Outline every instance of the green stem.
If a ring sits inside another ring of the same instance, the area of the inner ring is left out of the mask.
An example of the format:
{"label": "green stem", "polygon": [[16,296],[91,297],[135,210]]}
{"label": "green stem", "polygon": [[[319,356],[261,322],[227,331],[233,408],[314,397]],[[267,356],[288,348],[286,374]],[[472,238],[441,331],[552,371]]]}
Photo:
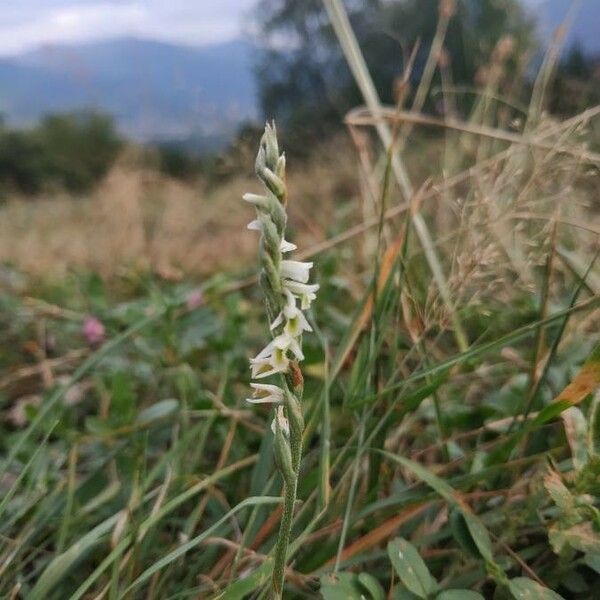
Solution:
{"label": "green stem", "polygon": [[282,599],[287,553],[293,522],[294,507],[296,501],[296,497],[298,477],[298,470],[295,468],[293,480],[285,484],[283,511],[278,538],[276,546],[273,574],[273,586],[276,599]]}
{"label": "green stem", "polygon": [[284,478],[284,499],[282,516],[278,538],[276,545],[273,575],[273,586],[275,598],[279,600],[282,596],[285,577],[285,569],[287,562],[287,555],[293,522],[294,511],[296,499],[302,450],[302,441],[304,425],[300,402],[302,391],[301,387],[295,391],[299,394],[299,398],[288,392],[287,401],[287,414],[290,426],[290,432],[291,476],[286,478],[282,470]]}

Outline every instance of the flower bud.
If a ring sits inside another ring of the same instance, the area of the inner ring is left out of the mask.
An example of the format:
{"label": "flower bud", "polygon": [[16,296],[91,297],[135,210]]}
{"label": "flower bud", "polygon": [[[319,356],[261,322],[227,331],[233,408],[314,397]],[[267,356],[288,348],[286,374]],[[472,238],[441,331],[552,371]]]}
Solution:
{"label": "flower bud", "polygon": [[263,146],[265,150],[265,156],[266,168],[274,169],[277,164],[279,157],[279,153],[277,137],[275,123],[270,124],[267,122],[265,127],[265,131],[261,140],[261,146]]}
{"label": "flower bud", "polygon": [[283,152],[279,158],[278,158],[275,169],[275,174],[283,180],[285,179],[286,158],[284,153]]}
{"label": "flower bud", "polygon": [[271,192],[283,203],[286,195],[286,187],[284,181],[269,168],[265,167],[258,175]]}
{"label": "flower bud", "polygon": [[259,195],[251,193],[245,193],[242,197],[244,201],[254,205],[255,207],[260,208],[264,210],[269,210],[269,198],[266,196]]}
{"label": "flower bud", "polygon": [[304,420],[300,403],[296,397],[287,390],[284,391],[285,404],[287,412],[289,425],[291,436],[295,436],[296,440],[300,438],[304,429]]}
{"label": "flower bud", "polygon": [[286,485],[291,485],[295,477],[292,465],[291,449],[286,432],[289,437],[289,425],[283,413],[283,406],[277,407],[276,415],[273,421],[272,427],[275,431],[274,450],[276,463],[285,481]]}

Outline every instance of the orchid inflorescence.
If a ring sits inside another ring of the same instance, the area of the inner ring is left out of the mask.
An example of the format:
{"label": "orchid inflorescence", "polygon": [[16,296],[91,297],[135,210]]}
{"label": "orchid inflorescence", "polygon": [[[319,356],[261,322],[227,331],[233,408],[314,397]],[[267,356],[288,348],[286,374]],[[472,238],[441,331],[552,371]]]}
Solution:
{"label": "orchid inflorescence", "polygon": [[[242,198],[255,206],[257,218],[248,224],[248,229],[259,231],[261,235],[261,281],[271,322],[270,328],[275,337],[250,362],[252,378],[258,381],[280,373],[284,375],[290,373],[290,361],[302,361],[304,357],[301,345],[302,333],[312,331],[303,311],[309,308],[316,295],[319,285],[307,283],[313,263],[282,259],[283,255],[297,249],[295,245],[283,239],[287,217],[285,209],[287,201],[287,192],[285,180],[285,154],[279,154],[275,126],[267,123],[255,164],[257,174],[266,188],[265,195],[245,194]],[[269,403],[281,406],[285,403],[285,394],[283,389],[275,385],[256,382],[250,384],[254,391],[253,396],[247,399],[250,403]]]}
{"label": "orchid inflorescence", "polygon": [[[296,246],[285,240],[287,192],[285,173],[286,162],[285,155],[280,153],[274,124],[266,124],[255,163],[256,174],[266,188],[264,194],[246,194],[242,197],[256,208],[256,218],[247,227],[261,233],[259,249],[261,271],[260,280],[265,299],[273,339],[250,361],[253,395],[246,400],[253,404],[272,404],[277,408],[271,427],[275,436],[274,446],[276,462],[284,481],[284,508],[275,555],[273,582],[276,596],[281,598],[287,550],[291,528],[300,462],[304,424],[301,405],[303,378],[297,363],[304,359],[302,348],[302,334],[313,331],[303,311],[307,310],[316,296],[319,285],[309,283],[309,276],[313,263],[284,259],[283,255],[296,250]],[[278,375],[281,385],[263,382],[264,378]]]}

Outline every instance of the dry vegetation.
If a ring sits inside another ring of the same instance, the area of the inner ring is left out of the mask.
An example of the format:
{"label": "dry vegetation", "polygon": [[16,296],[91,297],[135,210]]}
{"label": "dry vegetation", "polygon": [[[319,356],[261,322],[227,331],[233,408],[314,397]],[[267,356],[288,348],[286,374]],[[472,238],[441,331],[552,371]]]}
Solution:
{"label": "dry vegetation", "polygon": [[[255,262],[255,240],[244,230],[247,218],[240,204],[242,193],[256,187],[249,161],[247,177],[239,176],[217,187],[207,188],[200,183],[194,186],[166,178],[155,172],[136,166],[136,162],[125,156],[113,169],[94,193],[82,198],[63,195],[30,199],[10,199],[0,210],[0,261],[12,264],[19,269],[36,276],[53,274],[59,276],[73,269],[89,269],[109,277],[127,268],[149,269],[165,279],[179,279],[184,275],[208,275],[223,270],[242,270]],[[290,185],[298,199],[292,215],[298,235],[314,241],[323,239],[327,234],[322,224],[330,222],[337,201],[356,207],[355,161],[344,137],[317,151],[311,162],[300,170],[292,171]],[[321,159],[336,147],[335,159],[325,162]],[[311,218],[315,210],[319,211],[318,221]]]}

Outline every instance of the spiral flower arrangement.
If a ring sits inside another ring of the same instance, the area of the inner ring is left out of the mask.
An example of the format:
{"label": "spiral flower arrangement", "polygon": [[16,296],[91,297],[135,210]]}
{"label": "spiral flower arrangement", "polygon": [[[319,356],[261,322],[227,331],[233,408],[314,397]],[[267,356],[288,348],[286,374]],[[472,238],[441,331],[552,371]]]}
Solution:
{"label": "spiral flower arrangement", "polygon": [[[282,597],[287,551],[291,533],[302,449],[302,437],[304,426],[302,406],[303,376],[298,363],[304,359],[302,348],[302,334],[312,330],[304,313],[315,299],[319,286],[308,282],[313,263],[290,260],[282,257],[297,249],[295,245],[285,240],[287,193],[285,172],[286,164],[285,155],[279,151],[275,125],[267,123],[261,141],[255,164],[256,174],[265,187],[264,195],[246,194],[242,198],[256,208],[256,219],[249,223],[248,228],[260,232],[259,254],[260,262],[260,282],[264,294],[272,339],[250,362],[253,393],[247,401],[253,404],[269,403],[275,407],[275,413],[271,427],[273,431],[276,463],[284,482],[283,509],[278,539],[275,549],[273,577],[273,588],[277,599]],[[278,384],[266,382],[267,378],[274,378]]]}

